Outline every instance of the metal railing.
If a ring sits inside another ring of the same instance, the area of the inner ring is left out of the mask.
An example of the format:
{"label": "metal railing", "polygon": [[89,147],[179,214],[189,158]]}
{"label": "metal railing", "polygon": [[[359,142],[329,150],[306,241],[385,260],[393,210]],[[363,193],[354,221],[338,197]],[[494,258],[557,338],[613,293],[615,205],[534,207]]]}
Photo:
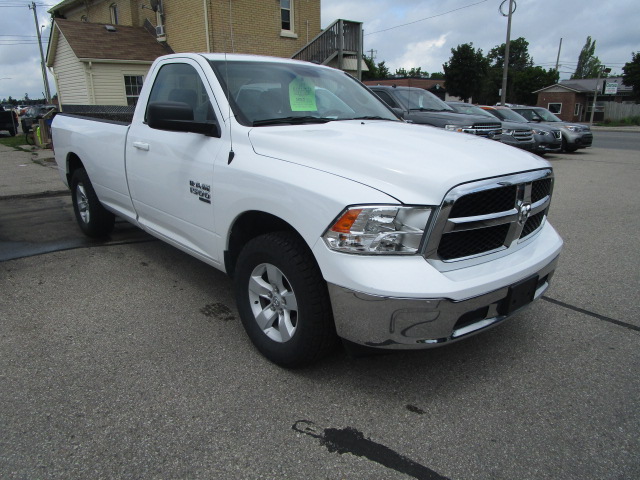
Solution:
{"label": "metal railing", "polygon": [[342,59],[344,55],[359,55],[361,48],[361,23],[352,21],[339,19],[335,21],[314,38],[304,47],[293,55],[291,58],[321,64],[328,64],[334,57],[338,56],[338,68],[342,67]]}

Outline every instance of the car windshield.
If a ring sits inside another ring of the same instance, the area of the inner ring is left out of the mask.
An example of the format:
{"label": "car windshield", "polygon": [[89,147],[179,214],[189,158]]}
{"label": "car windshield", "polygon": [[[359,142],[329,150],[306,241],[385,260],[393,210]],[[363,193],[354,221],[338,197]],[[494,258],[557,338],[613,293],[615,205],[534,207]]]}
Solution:
{"label": "car windshield", "polygon": [[231,107],[239,122],[247,126],[259,126],[285,124],[321,123],[338,120],[369,119],[399,121],[397,117],[375,96],[353,78],[341,71],[302,63],[239,61],[222,61],[215,60],[210,62],[229,99]]}
{"label": "car windshield", "polygon": [[539,121],[541,120],[549,122],[561,122],[561,120],[549,111],[540,107],[535,109],[520,109],[516,111],[528,120],[533,121]]}
{"label": "car windshield", "polygon": [[488,112],[477,106],[469,104],[463,103],[456,103],[454,104],[448,104],[451,106],[459,113],[471,115],[476,115],[480,116],[489,117],[494,120],[496,118]]}
{"label": "car windshield", "polygon": [[503,108],[501,109],[496,109],[491,112],[495,112],[501,119],[517,122],[528,122],[528,120],[524,117],[518,113],[509,109]]}
{"label": "car windshield", "polygon": [[454,111],[454,109],[452,108],[433,94],[425,90],[414,88],[407,88],[403,89],[395,89],[395,97],[403,104],[406,109],[411,110],[442,111]]}

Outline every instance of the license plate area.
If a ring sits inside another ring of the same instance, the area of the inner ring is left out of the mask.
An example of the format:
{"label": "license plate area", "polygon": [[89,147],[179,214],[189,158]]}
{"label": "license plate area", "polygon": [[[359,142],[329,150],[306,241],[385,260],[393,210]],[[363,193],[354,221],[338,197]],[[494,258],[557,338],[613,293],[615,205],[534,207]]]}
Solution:
{"label": "license plate area", "polygon": [[509,289],[507,297],[501,302],[498,311],[500,315],[507,315],[532,302],[534,298],[538,283],[538,276],[534,276],[512,285]]}

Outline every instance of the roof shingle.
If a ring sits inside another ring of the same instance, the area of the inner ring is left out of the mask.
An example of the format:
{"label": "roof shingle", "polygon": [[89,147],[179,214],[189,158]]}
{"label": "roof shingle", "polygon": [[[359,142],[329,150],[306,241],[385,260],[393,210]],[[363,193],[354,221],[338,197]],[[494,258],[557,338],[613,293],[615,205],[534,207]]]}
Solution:
{"label": "roof shingle", "polygon": [[172,52],[170,48],[164,46],[156,41],[155,37],[141,27],[115,25],[115,32],[106,31],[105,24],[82,22],[56,18],[55,22],[76,56],[80,59],[97,59],[127,61],[153,61],[158,57]]}

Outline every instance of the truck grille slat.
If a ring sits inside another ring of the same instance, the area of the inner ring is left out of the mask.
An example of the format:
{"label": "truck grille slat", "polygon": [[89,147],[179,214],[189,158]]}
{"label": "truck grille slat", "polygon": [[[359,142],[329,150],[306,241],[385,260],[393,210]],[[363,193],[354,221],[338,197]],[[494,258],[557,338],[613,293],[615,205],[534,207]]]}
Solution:
{"label": "truck grille slat", "polygon": [[443,270],[454,268],[444,263],[463,262],[480,262],[479,258],[488,255],[501,255],[509,251],[517,249],[528,242],[529,238],[541,229],[545,221],[553,190],[553,172],[549,169],[540,170],[461,185],[453,189],[447,194],[423,252],[429,262],[434,262]]}

